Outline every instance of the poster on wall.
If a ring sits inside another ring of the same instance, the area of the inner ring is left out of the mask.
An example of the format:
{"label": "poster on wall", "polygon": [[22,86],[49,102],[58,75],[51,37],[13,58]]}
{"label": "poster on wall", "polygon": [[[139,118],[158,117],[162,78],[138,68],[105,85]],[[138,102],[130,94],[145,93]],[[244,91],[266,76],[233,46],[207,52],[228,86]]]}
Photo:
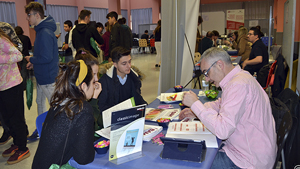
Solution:
{"label": "poster on wall", "polygon": [[227,20],[227,33],[229,33],[234,32],[234,31],[239,29],[240,26],[244,26],[244,9],[239,9],[237,10],[227,10],[227,16],[226,14]]}

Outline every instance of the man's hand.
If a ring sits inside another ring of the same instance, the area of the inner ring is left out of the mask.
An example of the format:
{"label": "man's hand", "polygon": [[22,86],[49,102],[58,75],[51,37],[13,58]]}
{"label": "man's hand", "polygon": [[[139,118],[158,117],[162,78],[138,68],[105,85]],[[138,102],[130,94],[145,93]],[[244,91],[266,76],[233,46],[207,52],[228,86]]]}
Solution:
{"label": "man's hand", "polygon": [[181,120],[187,117],[191,118],[195,118],[196,116],[192,111],[190,108],[186,108],[180,112],[179,116],[179,120]]}
{"label": "man's hand", "polygon": [[93,98],[96,99],[97,99],[102,90],[102,88],[101,83],[97,82],[95,82],[94,87],[94,91]]}
{"label": "man's hand", "polygon": [[26,62],[30,62],[30,57],[32,56],[25,56],[25,59],[28,61]]}
{"label": "man's hand", "polygon": [[28,68],[29,70],[33,68],[33,64],[29,62],[28,62],[26,66],[27,70]]}
{"label": "man's hand", "polygon": [[198,101],[198,97],[197,96],[194,92],[190,91],[186,92],[185,92],[183,96],[183,100],[182,103],[187,106],[190,107],[191,107],[194,102]]}

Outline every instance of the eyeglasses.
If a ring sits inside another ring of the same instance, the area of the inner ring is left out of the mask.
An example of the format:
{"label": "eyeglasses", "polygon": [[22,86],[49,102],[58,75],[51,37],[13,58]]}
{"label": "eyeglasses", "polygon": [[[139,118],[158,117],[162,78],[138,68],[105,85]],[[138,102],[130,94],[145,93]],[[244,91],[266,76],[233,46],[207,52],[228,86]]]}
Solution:
{"label": "eyeglasses", "polygon": [[208,73],[212,67],[213,65],[217,63],[217,61],[215,61],[207,70],[207,71],[203,73],[206,77],[208,77]]}
{"label": "eyeglasses", "polygon": [[255,34],[248,33],[249,37],[250,36]]}
{"label": "eyeglasses", "polygon": [[35,15],[37,13],[28,13],[27,16],[30,17],[31,15]]}

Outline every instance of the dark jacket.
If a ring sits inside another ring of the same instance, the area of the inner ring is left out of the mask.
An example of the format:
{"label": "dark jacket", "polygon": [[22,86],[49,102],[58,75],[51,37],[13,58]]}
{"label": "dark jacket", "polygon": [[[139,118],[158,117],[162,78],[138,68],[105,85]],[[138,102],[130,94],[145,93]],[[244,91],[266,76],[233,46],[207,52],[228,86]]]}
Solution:
{"label": "dark jacket", "polygon": [[[77,113],[71,123],[65,112],[63,112],[55,117],[56,112],[57,113],[58,109],[54,110],[51,107],[43,125],[42,134],[39,143],[32,165],[32,169],[48,169],[51,164],[58,164],[59,166],[63,154],[62,164],[65,164],[73,157],[76,162],[82,165],[87,164],[93,161],[95,153],[93,146],[94,136],[94,118],[92,112],[93,112],[92,108],[89,103],[85,101],[83,104],[83,109],[78,115]],[[78,112],[78,105],[73,110],[74,112]],[[63,155],[64,146],[67,138],[67,141],[65,150]],[[69,132],[68,140],[67,137],[68,131]]]}
{"label": "dark jacket", "polygon": [[161,40],[161,26],[155,33],[155,42],[160,42]]}
{"label": "dark jacket", "polygon": [[97,58],[98,57],[96,52],[93,47],[92,47],[90,42],[90,38],[94,38],[95,41],[100,45],[102,45],[104,42],[103,38],[100,35],[95,27],[87,25],[88,24],[78,24],[74,29],[72,35],[72,42],[75,49],[77,50],[81,48],[85,48],[87,50],[91,52],[91,54]]}
{"label": "dark jacket", "polygon": [[[100,111],[101,112],[107,109],[120,103],[119,101],[120,95],[119,97],[121,84],[117,76],[116,69],[113,65],[108,71],[107,69],[107,73],[102,76],[99,80],[102,86],[102,91],[99,96],[98,99],[99,99],[98,103]],[[136,105],[147,104],[147,102],[145,101],[141,95],[141,82],[138,77],[132,69],[131,69],[130,73],[127,76],[127,81],[130,81],[132,85],[131,84],[131,89],[129,88],[125,90],[131,91],[131,94],[125,99],[128,99],[132,97],[134,97],[135,103]]]}
{"label": "dark jacket", "polygon": [[103,36],[102,37],[104,41],[104,43],[101,47],[101,50],[105,51],[104,52],[105,59],[108,59],[109,51],[109,44],[110,36],[111,32],[107,32],[109,31],[105,32]]}
{"label": "dark jacket", "polygon": [[23,56],[29,56],[29,50],[33,49],[32,48],[32,45],[29,37],[25,35],[18,35],[19,38],[23,44],[23,48],[22,52]]}
{"label": "dark jacket", "polygon": [[110,36],[109,47],[109,57],[111,57],[111,51],[116,47],[121,46],[129,50],[131,49],[133,43],[131,30],[128,26],[124,25],[120,25],[119,23],[115,23],[112,28]]}
{"label": "dark jacket", "polygon": [[249,56],[249,60],[251,60],[257,57],[258,56],[262,56],[262,62],[255,65],[247,65],[244,69],[244,70],[248,70],[252,75],[255,72],[259,72],[259,71],[263,66],[268,64],[269,62],[269,57],[267,49],[263,42],[260,39],[253,43],[250,55]]}
{"label": "dark jacket", "polygon": [[59,62],[58,51],[57,39],[54,33],[56,29],[56,25],[55,21],[52,16],[49,15],[46,19],[42,21],[36,26],[34,28],[36,32],[36,38],[34,44],[34,50],[33,57],[30,58],[30,62],[34,65],[34,72],[36,79],[37,83],[40,85],[44,85],[54,83],[55,81],[56,75],[57,77],[59,67],[58,66]]}
{"label": "dark jacket", "polygon": [[199,53],[202,55],[205,51],[213,46],[213,41],[207,37],[204,37],[201,41],[198,48]]}

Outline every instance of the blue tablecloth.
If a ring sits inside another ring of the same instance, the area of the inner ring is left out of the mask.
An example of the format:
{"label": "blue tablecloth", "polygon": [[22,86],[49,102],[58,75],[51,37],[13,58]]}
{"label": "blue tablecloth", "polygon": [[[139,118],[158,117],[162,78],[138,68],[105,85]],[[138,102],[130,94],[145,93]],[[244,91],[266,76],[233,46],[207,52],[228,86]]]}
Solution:
{"label": "blue tablecloth", "polygon": [[[128,168],[133,169],[163,168],[168,169],[179,169],[186,168],[209,169],[213,161],[218,150],[217,148],[207,148],[205,160],[201,163],[190,162],[175,160],[163,159],[159,156],[163,148],[163,145],[154,144],[150,141],[151,142],[144,142],[142,150],[144,157],[140,158],[118,165],[109,162],[109,152],[103,155],[96,154],[93,162],[89,164],[85,165],[79,165],[73,158],[69,161],[70,165],[76,168],[85,169],[109,169],[113,168],[120,169],[124,169]],[[162,103],[157,99],[147,106],[151,108],[155,108]],[[205,97],[198,97],[203,102],[212,101]],[[184,91],[192,90],[194,92],[198,95],[199,89],[184,89]],[[167,93],[175,92],[173,88],[172,88],[167,91]],[[172,104],[175,108],[179,108],[178,103]],[[220,97],[221,93],[220,91],[218,97]],[[218,140],[219,145],[222,143]],[[162,132],[166,133],[166,129]],[[151,124],[156,124],[155,122]],[[146,122],[149,124],[150,122]]]}

